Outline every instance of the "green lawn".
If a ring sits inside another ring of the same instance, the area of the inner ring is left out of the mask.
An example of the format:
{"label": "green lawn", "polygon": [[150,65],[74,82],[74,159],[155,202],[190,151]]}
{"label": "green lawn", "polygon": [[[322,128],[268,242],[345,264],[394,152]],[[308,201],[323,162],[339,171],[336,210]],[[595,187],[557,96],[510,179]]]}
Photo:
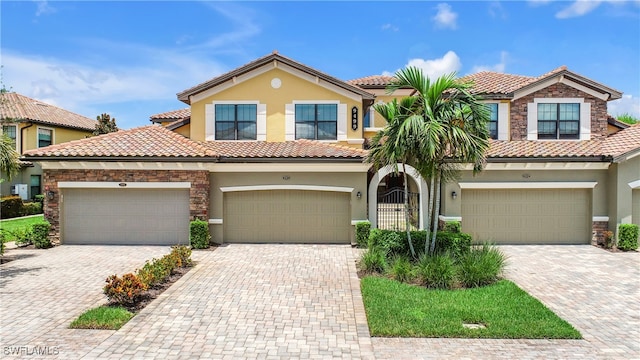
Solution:
{"label": "green lawn", "polygon": [[[557,316],[536,299],[532,297],[510,281],[502,280],[492,285],[480,288],[451,290],[432,290],[417,286],[404,284],[383,277],[366,277],[361,280],[361,287],[371,335],[387,337],[434,337],[457,338],[517,338],[582,339],[581,334],[568,323]],[[466,329],[462,323],[482,323],[486,329]]]}
{"label": "green lawn", "polygon": [[[38,216],[29,217],[25,218],[17,218],[2,220],[0,220],[0,229],[10,232],[20,228],[25,228],[32,225],[36,223],[40,223],[44,222],[44,215],[40,215]],[[11,234],[5,232],[5,242],[15,241],[15,237]]]}
{"label": "green lawn", "polygon": [[134,314],[121,307],[115,307],[101,306],[96,308],[88,310],[71,323],[69,327],[77,329],[101,329],[118,330],[132,318]]}

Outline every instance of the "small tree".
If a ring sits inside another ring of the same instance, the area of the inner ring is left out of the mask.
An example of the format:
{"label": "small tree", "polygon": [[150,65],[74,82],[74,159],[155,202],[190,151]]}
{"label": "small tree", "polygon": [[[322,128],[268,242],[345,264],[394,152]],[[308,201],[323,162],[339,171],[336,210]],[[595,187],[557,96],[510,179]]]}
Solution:
{"label": "small tree", "polygon": [[118,131],[119,130],[116,124],[116,119],[111,117],[109,114],[104,113],[96,117],[96,119],[98,122],[95,127],[95,130],[93,131],[93,135],[98,135],[105,134]]}

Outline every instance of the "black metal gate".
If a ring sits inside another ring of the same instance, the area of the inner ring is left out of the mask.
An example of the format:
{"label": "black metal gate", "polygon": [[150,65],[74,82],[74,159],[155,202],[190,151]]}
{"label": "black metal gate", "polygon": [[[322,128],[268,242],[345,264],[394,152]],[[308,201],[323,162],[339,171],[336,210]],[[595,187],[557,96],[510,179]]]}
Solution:
{"label": "black metal gate", "polygon": [[[384,193],[378,194],[377,209],[377,227],[381,229],[396,230],[406,231],[405,208],[404,202],[405,196],[404,188],[393,188]],[[419,193],[408,192],[408,198],[409,208],[408,208],[410,224],[412,230],[419,228]]]}

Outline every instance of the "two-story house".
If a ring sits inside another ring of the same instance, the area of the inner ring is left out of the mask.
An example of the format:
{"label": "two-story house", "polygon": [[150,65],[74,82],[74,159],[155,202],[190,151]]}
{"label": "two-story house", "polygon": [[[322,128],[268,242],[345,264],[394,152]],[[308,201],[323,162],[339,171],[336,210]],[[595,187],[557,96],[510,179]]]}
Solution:
{"label": "two-story house", "polygon": [[[82,139],[90,136],[95,128],[96,121],[49,104],[28,97],[14,92],[5,92],[0,95],[0,113],[1,133],[9,137],[15,145],[16,150],[20,155],[29,150],[41,148],[74,140]],[[42,193],[42,170],[39,164],[28,161],[20,161],[21,169],[9,182],[5,173],[0,176],[4,181],[0,185],[0,195],[5,196],[11,194],[19,195],[26,200]]]}
{"label": "two-story house", "polygon": [[[28,152],[24,159],[40,162],[45,170],[44,183],[50,191],[45,203],[46,215],[63,243],[107,243],[170,244],[187,241],[189,219],[207,219],[215,243],[250,242],[347,243],[354,242],[354,223],[369,219],[374,226],[388,225],[378,221],[381,208],[388,209],[390,204],[379,201],[381,192],[402,184],[389,168],[376,170],[364,162],[367,140],[386,124],[370,107],[373,103],[411,94],[405,89],[389,95],[384,90],[391,78],[375,76],[344,82],[277,53],[273,53],[177,94],[188,108],[151,116],[152,125]],[[507,243],[587,244],[607,229],[615,230],[618,224],[640,221],[640,126],[624,127],[607,116],[607,101],[619,98],[622,93],[561,67],[537,78],[484,72],[468,76],[492,112],[490,127],[493,138],[485,171],[475,178],[463,164],[459,181],[443,184],[441,220],[461,221],[464,230],[473,233],[476,239]],[[423,227],[429,190],[426,182],[408,166],[409,186],[416,195],[416,227]]]}

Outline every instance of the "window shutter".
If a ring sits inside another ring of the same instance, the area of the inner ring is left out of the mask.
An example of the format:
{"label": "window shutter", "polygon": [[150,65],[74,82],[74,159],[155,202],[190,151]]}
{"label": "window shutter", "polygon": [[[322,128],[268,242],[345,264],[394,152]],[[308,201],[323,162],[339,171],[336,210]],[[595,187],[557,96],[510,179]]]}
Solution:
{"label": "window shutter", "polygon": [[591,103],[587,102],[583,102],[585,103],[580,103],[580,140],[591,140]]}
{"label": "window shutter", "polygon": [[257,129],[257,136],[256,140],[261,141],[266,141],[266,104],[257,104],[257,125],[256,123]]}
{"label": "window shutter", "polygon": [[295,109],[294,104],[285,104],[285,141],[291,141],[295,140]]}
{"label": "window shutter", "polygon": [[347,104],[338,104],[338,108],[337,131],[337,141],[347,141]]}
{"label": "window shutter", "polygon": [[498,140],[509,140],[509,103],[498,103]]}
{"label": "window shutter", "polygon": [[538,136],[537,121],[537,103],[528,103],[527,106],[528,111],[527,112],[527,140],[537,140]]}
{"label": "window shutter", "polygon": [[215,104],[205,104],[205,131],[206,137],[204,138],[208,141],[212,141],[215,140]]}

